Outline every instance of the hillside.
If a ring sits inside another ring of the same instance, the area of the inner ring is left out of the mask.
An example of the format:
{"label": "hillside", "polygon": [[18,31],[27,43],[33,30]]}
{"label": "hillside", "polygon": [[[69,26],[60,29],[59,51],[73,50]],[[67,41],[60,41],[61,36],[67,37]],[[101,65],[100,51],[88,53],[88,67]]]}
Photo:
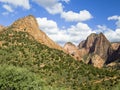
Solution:
{"label": "hillside", "polygon": [[16,29],[11,27],[12,28],[8,28],[0,34],[0,40],[1,44],[0,49],[0,88],[2,90],[116,90],[120,89],[120,74],[119,70],[100,69],[94,67],[90,65],[85,65],[84,63],[76,61],[70,56],[62,51],[56,49],[50,48],[47,46],[37,41],[36,40],[32,35],[26,32],[14,30],[12,29]]}
{"label": "hillside", "polygon": [[46,45],[51,48],[54,48],[59,50],[63,50],[61,46],[60,46],[52,40],[41,30],[40,30],[37,22],[34,16],[30,15],[27,16],[22,18],[21,18],[17,20],[10,26],[8,27],[11,28],[16,31],[21,31],[26,32],[33,36],[35,39],[36,40],[41,43]]}

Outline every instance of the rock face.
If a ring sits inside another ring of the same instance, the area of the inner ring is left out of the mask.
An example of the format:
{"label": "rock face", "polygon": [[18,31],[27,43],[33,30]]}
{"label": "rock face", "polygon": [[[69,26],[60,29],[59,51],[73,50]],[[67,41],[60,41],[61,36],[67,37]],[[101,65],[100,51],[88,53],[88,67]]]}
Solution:
{"label": "rock face", "polygon": [[1,25],[0,26],[0,31],[2,31],[5,27]]}
{"label": "rock face", "polygon": [[23,18],[19,19],[12,24],[9,28],[12,28],[13,30],[27,32],[31,35],[39,42],[46,45],[51,48],[60,49],[58,50],[63,50],[63,48],[61,47],[53,41],[41,30],[40,30],[37,22],[35,18],[33,17],[35,16],[30,15],[28,16],[27,16]]}
{"label": "rock face", "polygon": [[84,42],[83,44],[83,42],[78,45],[79,49],[84,48],[85,48],[85,50],[89,53],[87,54],[93,53],[99,55],[101,58],[106,59],[107,59],[108,56],[110,52],[111,48],[111,44],[110,43],[105,36],[101,33],[99,34],[92,34],[89,36],[88,37]]}
{"label": "rock face", "polygon": [[99,68],[103,67],[103,66],[105,62],[100,56],[96,54],[97,55],[95,55],[89,60],[88,64],[91,64],[95,67]]}
{"label": "rock face", "polygon": [[[103,67],[103,66],[109,58],[109,57],[112,53],[113,51],[110,43],[107,39],[102,33],[98,34],[92,33],[92,34],[88,36],[86,40],[81,42],[78,46],[79,50],[80,51],[84,49],[84,53],[82,57],[88,60],[85,61],[87,62],[85,63],[89,63],[94,64],[92,65],[99,68]],[[83,53],[82,51],[81,53]]]}
{"label": "rock face", "polygon": [[113,51],[113,53],[111,54],[106,62],[106,64],[108,64],[112,62],[116,61],[120,63],[120,44],[118,48],[118,49]]}
{"label": "rock face", "polygon": [[77,60],[81,61],[82,58],[80,56],[80,52],[76,46],[70,42],[67,42],[64,46],[64,48],[67,52],[68,53],[72,56]]}
{"label": "rock face", "polygon": [[113,50],[117,50],[120,45],[120,43],[113,43],[111,44],[113,49]]}

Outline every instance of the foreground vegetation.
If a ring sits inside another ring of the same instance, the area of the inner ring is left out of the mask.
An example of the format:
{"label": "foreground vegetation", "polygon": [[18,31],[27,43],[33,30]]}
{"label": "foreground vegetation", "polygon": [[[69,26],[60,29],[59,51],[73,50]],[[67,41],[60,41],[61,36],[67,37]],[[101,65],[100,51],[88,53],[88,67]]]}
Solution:
{"label": "foreground vegetation", "polygon": [[76,61],[70,56],[62,51],[50,48],[44,45],[37,42],[32,36],[27,33],[23,32],[16,32],[9,28],[9,29],[1,33],[0,34],[0,43],[1,41],[2,45],[0,48],[0,90],[113,90],[120,90],[120,74],[119,70],[115,70],[99,69],[93,67],[89,65],[85,65],[84,63]]}

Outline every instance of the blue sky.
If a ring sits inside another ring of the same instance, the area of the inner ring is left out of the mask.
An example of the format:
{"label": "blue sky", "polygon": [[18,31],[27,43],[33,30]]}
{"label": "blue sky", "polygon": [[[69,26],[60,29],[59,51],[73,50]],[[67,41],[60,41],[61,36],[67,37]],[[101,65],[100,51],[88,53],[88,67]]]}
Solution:
{"label": "blue sky", "polygon": [[85,39],[86,39],[87,36],[92,33],[96,33],[103,32],[108,39],[112,42],[120,41],[120,0],[0,0],[0,24],[5,26],[9,26],[11,24],[16,20],[19,18],[26,16],[30,14],[34,15],[38,22],[40,29],[44,31],[48,36],[56,42],[62,45],[67,42],[72,42],[77,45],[78,45],[79,42]]}

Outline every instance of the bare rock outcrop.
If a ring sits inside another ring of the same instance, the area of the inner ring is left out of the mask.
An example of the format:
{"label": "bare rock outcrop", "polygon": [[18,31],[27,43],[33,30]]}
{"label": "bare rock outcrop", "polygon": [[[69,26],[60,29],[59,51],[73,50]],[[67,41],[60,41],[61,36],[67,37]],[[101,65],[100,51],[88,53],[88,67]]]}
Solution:
{"label": "bare rock outcrop", "polygon": [[106,64],[108,64],[116,61],[119,62],[120,62],[120,45],[117,50],[114,50],[112,54],[111,54],[106,62]]}
{"label": "bare rock outcrop", "polygon": [[113,49],[113,50],[117,50],[120,45],[120,43],[113,43],[111,44]]}
{"label": "bare rock outcrop", "polygon": [[67,42],[64,46],[64,48],[67,52],[68,53],[72,56],[77,60],[81,61],[82,57],[81,59],[80,55],[81,57],[80,52],[76,46],[70,42]]}
{"label": "bare rock outcrop", "polygon": [[108,56],[111,52],[111,45],[109,41],[107,39],[102,33],[98,34],[92,33],[94,34],[92,34],[89,36],[88,37],[84,42],[83,44],[83,41],[81,46],[81,43],[78,45],[79,49],[84,48],[88,53],[89,54],[93,53],[98,55],[105,60],[106,60]]}
{"label": "bare rock outcrop", "polygon": [[88,64],[92,64],[94,67],[101,68],[103,67],[105,62],[99,55],[95,54],[95,56],[94,54],[90,60],[89,60]]}
{"label": "bare rock outcrop", "polygon": [[27,32],[31,35],[39,42],[46,45],[51,48],[60,49],[58,50],[63,50],[63,48],[53,41],[41,30],[40,30],[37,22],[34,16],[30,15],[28,16],[27,16],[23,18],[17,20],[8,28],[12,28],[13,30]]}

